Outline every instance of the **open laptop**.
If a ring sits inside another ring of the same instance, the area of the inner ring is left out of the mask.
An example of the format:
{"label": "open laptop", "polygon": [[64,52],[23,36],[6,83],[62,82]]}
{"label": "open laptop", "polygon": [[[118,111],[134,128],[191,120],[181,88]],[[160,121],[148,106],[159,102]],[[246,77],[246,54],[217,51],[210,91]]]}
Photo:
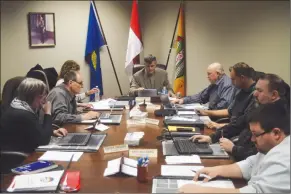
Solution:
{"label": "open laptop", "polygon": [[159,95],[158,94],[157,89],[146,89],[142,90],[139,90],[138,93],[138,97],[151,97]]}
{"label": "open laptop", "polygon": [[91,137],[92,133],[68,133],[67,136],[61,138],[57,143],[60,146],[86,146]]}
{"label": "open laptop", "polygon": [[208,143],[204,143],[194,142],[188,138],[173,138],[173,137],[170,130],[167,127],[167,129],[176,149],[180,155],[184,155],[199,154],[212,154],[213,152],[213,151],[209,145]]}

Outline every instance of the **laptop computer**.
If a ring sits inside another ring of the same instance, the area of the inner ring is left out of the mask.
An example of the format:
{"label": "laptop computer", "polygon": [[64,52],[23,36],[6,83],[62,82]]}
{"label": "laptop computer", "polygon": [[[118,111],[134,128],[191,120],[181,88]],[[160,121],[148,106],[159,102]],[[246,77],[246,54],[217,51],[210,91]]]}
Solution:
{"label": "laptop computer", "polygon": [[59,140],[57,144],[60,146],[86,146],[91,137],[92,133],[68,133],[67,136],[63,137]]}
{"label": "laptop computer", "polygon": [[157,96],[158,92],[157,94],[157,89],[146,89],[138,91],[138,97],[148,97]]}
{"label": "laptop computer", "polygon": [[167,129],[172,140],[179,154],[183,155],[200,154],[212,154],[213,152],[208,143],[204,143],[194,142],[188,138],[187,139],[183,138],[174,138],[171,133],[171,132],[167,127]]}

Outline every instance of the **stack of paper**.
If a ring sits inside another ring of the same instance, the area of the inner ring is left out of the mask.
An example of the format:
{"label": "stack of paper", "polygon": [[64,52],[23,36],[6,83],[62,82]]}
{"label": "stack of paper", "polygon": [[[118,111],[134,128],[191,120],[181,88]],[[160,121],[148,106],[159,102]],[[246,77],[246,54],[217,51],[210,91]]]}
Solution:
{"label": "stack of paper", "polygon": [[63,170],[59,171],[45,172],[42,173],[25,175],[19,175],[15,176],[11,184],[7,190],[9,192],[14,192],[43,191],[55,191],[62,176],[63,172]]}
{"label": "stack of paper", "polygon": [[200,157],[197,155],[192,155],[190,156],[166,156],[166,159],[165,160],[167,164],[184,164],[201,163]]}
{"label": "stack of paper", "polygon": [[164,176],[179,176],[194,177],[194,175],[197,174],[193,171],[197,171],[205,167],[203,166],[191,166],[173,165],[161,165],[161,175]]}
{"label": "stack of paper", "polygon": [[70,152],[54,151],[48,151],[44,153],[38,160],[42,160],[55,161],[70,161],[70,159],[74,153],[74,155],[72,161],[78,161],[81,156],[82,156],[83,152]]}
{"label": "stack of paper", "polygon": [[133,132],[131,133],[127,133],[124,139],[124,143],[129,145],[132,146],[137,146],[141,143],[140,142],[144,135],[144,132]]}

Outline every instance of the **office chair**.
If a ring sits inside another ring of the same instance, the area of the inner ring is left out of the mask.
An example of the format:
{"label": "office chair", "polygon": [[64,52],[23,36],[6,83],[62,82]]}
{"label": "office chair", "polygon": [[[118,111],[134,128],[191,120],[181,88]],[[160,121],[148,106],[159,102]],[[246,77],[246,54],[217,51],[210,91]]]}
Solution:
{"label": "office chair", "polygon": [[137,64],[133,66],[133,74],[134,74],[139,71],[145,67],[144,65]]}
{"label": "office chair", "polygon": [[163,64],[157,64],[157,68],[159,68],[165,70],[166,70],[166,66]]}
{"label": "office chair", "polygon": [[14,151],[1,151],[0,153],[1,157],[0,164],[1,170],[1,174],[7,174],[11,172],[11,169],[17,167],[21,165],[24,160],[28,157],[28,154],[22,152]]}
{"label": "office chair", "polygon": [[5,114],[4,113],[10,106],[10,104],[12,101],[17,95],[17,89],[20,84],[25,78],[26,77],[18,76],[13,78],[12,78],[6,81],[6,83],[4,85],[2,95],[1,110],[1,114]]}

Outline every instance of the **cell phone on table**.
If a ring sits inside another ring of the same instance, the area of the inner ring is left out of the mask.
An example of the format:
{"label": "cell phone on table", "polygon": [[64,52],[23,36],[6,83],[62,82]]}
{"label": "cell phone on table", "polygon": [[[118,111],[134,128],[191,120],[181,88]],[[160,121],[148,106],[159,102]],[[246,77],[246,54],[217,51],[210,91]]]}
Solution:
{"label": "cell phone on table", "polygon": [[192,132],[192,128],[183,128],[179,127],[181,128],[177,128],[177,132]]}

